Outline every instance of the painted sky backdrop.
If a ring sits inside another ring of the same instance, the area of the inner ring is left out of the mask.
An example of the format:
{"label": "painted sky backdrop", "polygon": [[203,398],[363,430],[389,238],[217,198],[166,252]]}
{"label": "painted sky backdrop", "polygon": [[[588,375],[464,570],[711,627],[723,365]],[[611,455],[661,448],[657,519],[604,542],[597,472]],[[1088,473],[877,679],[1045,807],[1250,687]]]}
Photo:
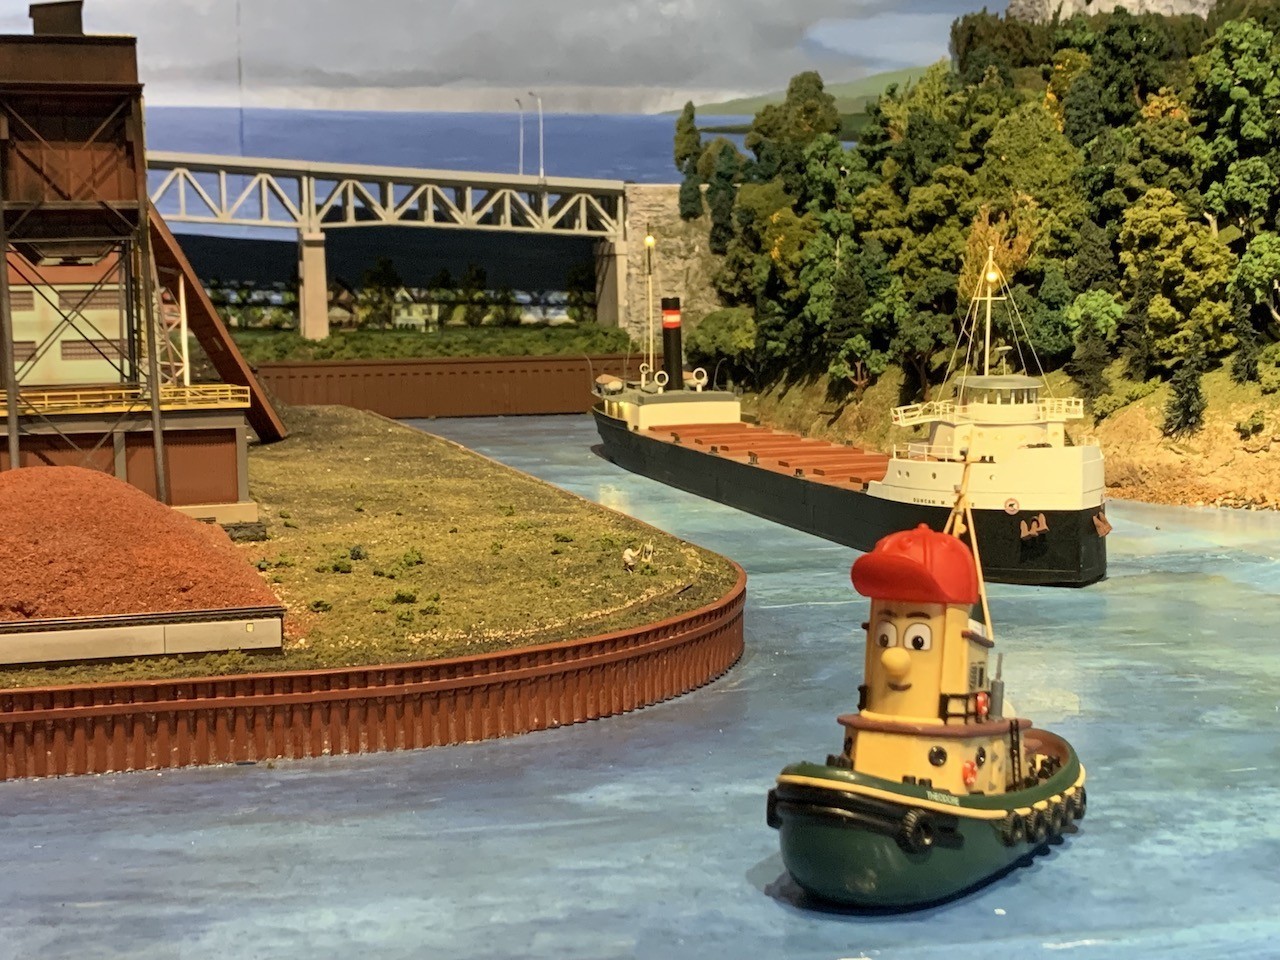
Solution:
{"label": "painted sky backdrop", "polygon": [[[973,0],[86,0],[84,17],[87,32],[137,34],[149,102],[163,104],[325,107],[356,109],[512,110],[514,97],[536,89],[549,112],[666,110],[690,98],[705,100],[777,89],[798,71],[815,67],[831,82],[853,79],[871,72],[932,62],[946,56],[949,23],[980,4]],[[0,0],[0,32],[29,33],[28,0]]]}

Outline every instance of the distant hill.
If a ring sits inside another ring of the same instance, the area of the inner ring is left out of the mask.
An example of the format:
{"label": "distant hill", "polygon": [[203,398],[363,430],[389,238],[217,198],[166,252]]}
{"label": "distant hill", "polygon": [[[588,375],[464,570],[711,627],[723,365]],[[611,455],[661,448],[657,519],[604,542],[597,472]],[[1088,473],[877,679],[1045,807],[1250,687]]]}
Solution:
{"label": "distant hill", "polygon": [[[864,111],[868,103],[876,98],[891,84],[903,85],[915,81],[927,70],[926,65],[898,70],[873,74],[854,81],[827,85],[826,90],[836,98],[837,109],[843,114],[856,114]],[[782,103],[786,90],[779,90],[770,93],[716,103],[695,105],[699,114],[753,115],[766,105]]]}

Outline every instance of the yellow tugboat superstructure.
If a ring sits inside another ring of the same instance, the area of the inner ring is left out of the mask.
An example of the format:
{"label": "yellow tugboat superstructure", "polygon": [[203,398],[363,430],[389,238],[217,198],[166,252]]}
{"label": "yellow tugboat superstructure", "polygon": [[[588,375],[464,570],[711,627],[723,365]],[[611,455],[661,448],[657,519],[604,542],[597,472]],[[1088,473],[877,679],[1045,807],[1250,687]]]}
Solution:
{"label": "yellow tugboat superstructure", "polygon": [[994,678],[990,660],[995,643],[966,491],[971,462],[966,462],[954,509],[943,533],[923,525],[885,537],[852,565],[854,589],[871,600],[858,712],[837,718],[845,731],[843,750],[823,764],[799,763],[785,768],[769,798],[768,823],[781,831],[784,862],[801,887],[825,899],[867,906],[913,906],[946,898],[991,877],[1066,830],[1085,813],[1085,772],[1070,745],[1056,735],[1034,729],[1029,720],[1006,714],[998,659]]}

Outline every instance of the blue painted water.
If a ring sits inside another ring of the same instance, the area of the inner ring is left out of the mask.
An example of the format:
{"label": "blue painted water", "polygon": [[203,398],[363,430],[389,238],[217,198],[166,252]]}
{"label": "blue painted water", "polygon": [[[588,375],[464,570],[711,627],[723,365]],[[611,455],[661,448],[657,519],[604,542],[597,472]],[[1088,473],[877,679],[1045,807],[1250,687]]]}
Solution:
{"label": "blue painted water", "polygon": [[[486,172],[516,173],[519,169],[519,115],[498,113],[435,113],[254,109],[163,107],[150,107],[146,112],[148,148],[154,150]],[[542,142],[546,175],[629,180],[641,183],[674,183],[681,180],[672,156],[675,120],[673,116],[617,114],[549,114],[544,117]],[[524,173],[537,174],[540,165],[537,115],[526,112],[524,120]],[[744,117],[699,117],[700,124],[739,123]]]}
{"label": "blue painted water", "polygon": [[1273,628],[1280,619],[1280,516],[1113,504],[1110,579],[1079,591],[995,585],[991,597],[1011,703],[1076,746],[1089,772],[1090,809],[1079,833],[1003,880],[942,907],[894,917],[822,912],[801,905],[778,857],[777,835],[764,824],[764,795],[786,762],[826,757],[842,740],[833,717],[856,706],[864,606],[847,581],[852,551],[628,474],[591,453],[595,429],[587,417],[430,421],[424,427],[739,560],[750,573],[746,656],[725,678],[688,696],[622,717],[501,741],[416,752],[224,768],[1,784],[0,958],[414,958],[546,958],[955,960],[956,956],[1188,960],[1222,956],[1274,960],[1280,940],[1280,822],[1280,663]]}

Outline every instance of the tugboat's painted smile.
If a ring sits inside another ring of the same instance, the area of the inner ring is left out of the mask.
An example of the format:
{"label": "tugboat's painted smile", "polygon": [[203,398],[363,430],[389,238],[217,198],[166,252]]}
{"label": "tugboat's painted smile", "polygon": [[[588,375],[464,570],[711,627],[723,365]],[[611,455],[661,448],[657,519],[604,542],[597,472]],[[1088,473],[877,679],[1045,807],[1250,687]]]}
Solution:
{"label": "tugboat's painted smile", "polygon": [[911,683],[900,684],[892,682],[888,682],[887,684],[890,689],[899,692],[904,692],[910,689],[912,685]]}

